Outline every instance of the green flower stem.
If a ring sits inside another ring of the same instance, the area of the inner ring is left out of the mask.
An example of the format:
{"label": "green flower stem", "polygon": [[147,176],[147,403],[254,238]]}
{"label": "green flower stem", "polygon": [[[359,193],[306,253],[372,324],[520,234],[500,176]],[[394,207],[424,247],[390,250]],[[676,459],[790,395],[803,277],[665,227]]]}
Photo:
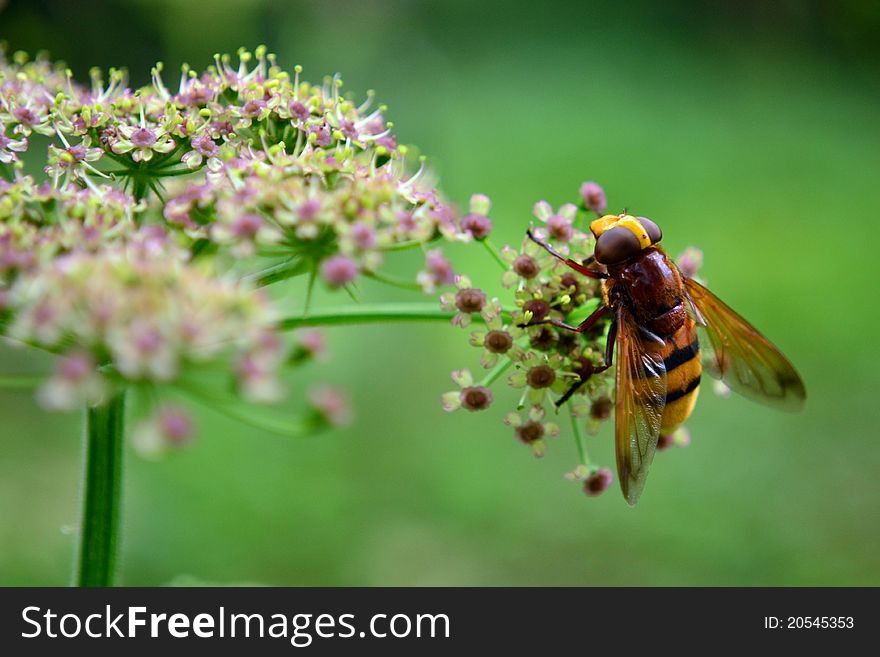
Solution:
{"label": "green flower stem", "polygon": [[292,278],[309,272],[312,265],[308,260],[300,258],[291,257],[286,260],[249,275],[245,279],[254,281],[257,287],[262,287]]}
{"label": "green flower stem", "polygon": [[310,310],[313,297],[313,294],[318,272],[318,264],[316,261],[312,261],[306,288],[305,300],[303,310],[303,315],[307,316]]}
{"label": "green flower stem", "polygon": [[45,376],[26,375],[6,375],[0,376],[0,390],[25,391],[31,391],[39,387],[45,382]]}
{"label": "green flower stem", "polygon": [[178,143],[177,144],[173,151],[154,159],[155,160],[151,163],[151,167],[156,169],[165,168],[176,164],[180,162],[180,158],[175,157],[184,150],[185,150],[188,142],[185,140]]}
{"label": "green flower stem", "polygon": [[390,286],[412,291],[423,292],[422,288],[417,282],[405,280],[382,272],[364,272],[364,276],[376,281]]}
{"label": "green flower stem", "polygon": [[489,387],[502,376],[505,371],[512,365],[514,361],[506,357],[502,362],[498,363],[491,371],[487,373],[485,377],[477,384],[484,387]]}
{"label": "green flower stem", "polygon": [[[350,325],[373,323],[428,321],[450,321],[456,313],[439,309],[435,304],[420,304],[401,303],[397,304],[380,304],[356,305],[313,311],[309,316],[285,318],[279,322],[279,327],[283,330],[314,326]],[[473,317],[473,322],[483,322],[482,317],[475,313]],[[506,320],[510,320],[510,311],[506,310],[501,313]]]}
{"label": "green flower stem", "polygon": [[487,251],[506,273],[509,268],[508,264],[504,262],[498,250],[494,246],[488,239],[484,239],[480,241],[484,247]]}
{"label": "green flower stem", "polygon": [[379,247],[379,250],[388,252],[397,251],[402,251],[422,246],[434,241],[435,237],[427,241],[419,240],[414,240],[403,242],[398,242],[390,245]]}
{"label": "green flower stem", "polygon": [[127,170],[131,170],[136,168],[136,166],[131,159],[118,155],[114,153],[105,147],[104,154],[111,159],[121,165]]}
{"label": "green flower stem", "polygon": [[76,584],[82,587],[105,587],[114,585],[116,560],[119,544],[125,414],[125,391],[121,390],[102,405],[87,409],[85,432],[85,460],[83,476],[83,510],[80,531],[79,563]]}
{"label": "green flower stem", "polygon": [[327,421],[314,411],[298,416],[279,415],[262,409],[253,410],[239,400],[222,393],[212,392],[207,386],[184,382],[176,382],[175,387],[190,398],[207,408],[246,425],[281,436],[292,438],[308,438],[316,435],[328,427]]}
{"label": "green flower stem", "polygon": [[585,437],[582,424],[574,412],[571,403],[569,409],[573,432],[580,460],[583,465],[590,467],[591,463],[586,447],[585,441]]}
{"label": "green flower stem", "polygon": [[151,190],[155,193],[157,197],[164,206],[165,202],[165,199],[160,188],[162,187],[160,182],[152,178],[149,182],[149,186]]}
{"label": "green flower stem", "polygon": [[150,175],[155,178],[188,175],[198,171],[198,169],[191,169],[185,166],[184,167],[174,168],[164,168],[152,170],[149,170]]}

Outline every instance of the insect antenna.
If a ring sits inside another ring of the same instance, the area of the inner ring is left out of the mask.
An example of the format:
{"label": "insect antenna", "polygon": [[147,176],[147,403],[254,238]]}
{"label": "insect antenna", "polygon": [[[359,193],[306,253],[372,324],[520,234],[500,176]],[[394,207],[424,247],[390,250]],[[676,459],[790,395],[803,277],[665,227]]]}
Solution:
{"label": "insect antenna", "polygon": [[528,238],[535,243],[540,246],[554,257],[563,262],[571,268],[588,277],[596,279],[601,279],[608,278],[608,274],[594,270],[565,256],[557,251],[554,247],[535,236],[531,228],[526,231]]}

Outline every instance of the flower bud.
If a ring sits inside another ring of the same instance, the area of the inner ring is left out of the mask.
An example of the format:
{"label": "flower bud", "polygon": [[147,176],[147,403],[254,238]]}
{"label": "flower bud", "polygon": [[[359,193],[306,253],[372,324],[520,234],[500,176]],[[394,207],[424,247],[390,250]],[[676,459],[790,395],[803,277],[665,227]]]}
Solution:
{"label": "flower bud", "polygon": [[510,350],[513,345],[513,339],[507,331],[497,330],[491,330],[486,335],[483,344],[488,351],[495,354],[503,354]]}
{"label": "flower bud", "polygon": [[530,255],[523,254],[516,258],[513,263],[513,270],[520,276],[526,279],[532,279],[540,273],[540,268],[535,260]]}
{"label": "flower bud", "polygon": [[539,422],[534,420],[530,420],[517,427],[516,428],[515,432],[518,439],[525,444],[530,445],[541,439],[544,435],[544,426]]}
{"label": "flower bud", "polygon": [[174,407],[170,407],[163,410],[158,417],[158,425],[162,436],[169,444],[179,445],[189,441],[192,437],[194,432],[194,424],[190,415],[182,409]]}
{"label": "flower bud", "polygon": [[548,388],[556,381],[556,375],[553,369],[547,365],[539,365],[529,369],[527,376],[527,382],[530,387],[535,389]]}
{"label": "flower bud", "polygon": [[607,397],[601,397],[593,402],[590,409],[590,416],[596,420],[605,420],[609,418],[612,410],[612,401]]}
{"label": "flower bud", "polygon": [[523,312],[532,312],[532,321],[535,322],[543,320],[549,315],[551,308],[549,303],[541,299],[533,299],[523,303]]}
{"label": "flower bud", "polygon": [[480,312],[483,308],[486,302],[486,296],[484,292],[477,288],[465,288],[458,291],[455,297],[455,305],[462,313],[473,313]]}
{"label": "flower bud", "polygon": [[491,201],[487,195],[478,193],[471,196],[469,203],[469,213],[486,216],[489,214],[491,207]]}
{"label": "flower bud", "polygon": [[559,340],[559,336],[557,332],[548,326],[542,326],[530,338],[530,345],[534,348],[540,351],[549,351],[556,345]]}
{"label": "flower bud", "polygon": [[608,468],[600,468],[591,474],[584,482],[584,491],[587,496],[597,496],[604,492],[609,487],[613,480],[613,474]]}
{"label": "flower bud", "polygon": [[605,192],[603,188],[595,182],[590,181],[582,184],[580,188],[580,193],[585,208],[601,215],[607,208],[607,200]]}
{"label": "flower bud", "polygon": [[338,427],[343,427],[349,425],[352,419],[352,414],[350,405],[346,395],[340,389],[330,386],[320,386],[312,388],[309,392],[309,402],[313,409],[332,425]]}
{"label": "flower bud", "polygon": [[491,405],[493,398],[491,391],[487,388],[483,386],[471,386],[463,389],[460,395],[461,406],[469,411],[478,411],[487,409]]}
{"label": "flower bud", "polygon": [[463,231],[469,234],[476,240],[482,240],[488,237],[492,229],[492,222],[490,218],[486,216],[478,214],[469,214],[461,219],[461,227]]}
{"label": "flower bud", "polygon": [[561,242],[567,242],[574,236],[574,229],[570,221],[559,215],[552,215],[547,220],[547,227],[550,236],[554,241]]}
{"label": "flower bud", "polygon": [[340,287],[352,281],[357,277],[358,271],[357,265],[353,261],[347,257],[342,255],[335,255],[325,260],[321,266],[321,273],[322,277],[329,286],[335,288]]}
{"label": "flower bud", "polygon": [[701,250],[694,247],[689,247],[677,258],[677,265],[682,275],[688,278],[692,278],[696,276],[703,262],[703,254]]}

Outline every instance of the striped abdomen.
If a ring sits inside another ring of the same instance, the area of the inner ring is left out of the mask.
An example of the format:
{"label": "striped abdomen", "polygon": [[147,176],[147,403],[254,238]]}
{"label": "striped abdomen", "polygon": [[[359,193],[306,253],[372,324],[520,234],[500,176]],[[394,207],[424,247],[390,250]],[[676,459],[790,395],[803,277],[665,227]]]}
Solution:
{"label": "striped abdomen", "polygon": [[670,337],[665,339],[665,344],[662,350],[667,379],[666,405],[663,414],[661,432],[665,434],[674,430],[689,417],[697,399],[702,369],[696,327],[692,319],[688,316],[680,327]]}

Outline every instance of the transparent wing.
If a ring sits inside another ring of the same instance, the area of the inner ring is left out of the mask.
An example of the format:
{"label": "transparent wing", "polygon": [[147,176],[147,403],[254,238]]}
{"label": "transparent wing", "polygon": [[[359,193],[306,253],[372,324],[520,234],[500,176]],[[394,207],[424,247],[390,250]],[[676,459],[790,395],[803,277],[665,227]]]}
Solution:
{"label": "transparent wing", "polygon": [[615,436],[618,475],[624,496],[630,505],[635,505],[644,487],[649,467],[653,459],[660,431],[666,395],[666,373],[660,350],[663,346],[659,339],[646,337],[637,326],[627,310],[621,308],[617,313]]}
{"label": "transparent wing", "polygon": [[704,369],[716,378],[723,380],[732,390],[750,399],[787,411],[796,411],[802,409],[806,396],[805,387],[800,377],[790,362],[777,348],[749,323],[703,286],[695,281],[683,277],[698,326],[702,333],[700,343],[703,351]]}

